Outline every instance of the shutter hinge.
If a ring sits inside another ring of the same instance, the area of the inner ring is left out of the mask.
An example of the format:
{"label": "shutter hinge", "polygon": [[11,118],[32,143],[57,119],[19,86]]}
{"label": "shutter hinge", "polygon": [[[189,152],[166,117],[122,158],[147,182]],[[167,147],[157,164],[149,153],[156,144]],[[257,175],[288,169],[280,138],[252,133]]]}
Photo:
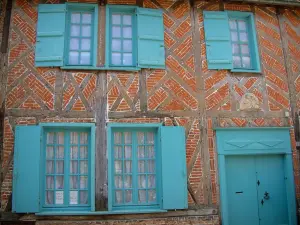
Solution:
{"label": "shutter hinge", "polygon": [[257,183],[258,187],[260,185],[260,181],[258,179]]}

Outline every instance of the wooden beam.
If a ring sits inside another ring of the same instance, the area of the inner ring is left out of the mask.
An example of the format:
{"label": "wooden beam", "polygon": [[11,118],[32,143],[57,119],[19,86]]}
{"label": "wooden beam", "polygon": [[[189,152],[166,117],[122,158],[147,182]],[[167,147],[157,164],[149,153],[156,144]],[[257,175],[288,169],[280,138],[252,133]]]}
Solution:
{"label": "wooden beam", "polygon": [[143,0],[137,0],[136,3],[137,6],[142,7],[143,7]]}
{"label": "wooden beam", "polygon": [[7,53],[8,47],[8,40],[9,36],[10,22],[12,6],[12,0],[7,0],[6,10],[5,15],[3,29],[2,39],[1,48],[1,52],[3,53]]}

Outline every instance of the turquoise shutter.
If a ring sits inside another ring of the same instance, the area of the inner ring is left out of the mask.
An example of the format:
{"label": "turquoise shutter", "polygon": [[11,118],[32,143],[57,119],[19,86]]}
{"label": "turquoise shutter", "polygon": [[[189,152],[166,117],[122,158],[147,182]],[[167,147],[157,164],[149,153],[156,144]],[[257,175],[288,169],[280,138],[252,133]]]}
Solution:
{"label": "turquoise shutter", "polygon": [[39,211],[39,175],[40,167],[39,169],[40,151],[40,126],[17,126],[15,130],[15,139],[14,158],[13,181],[12,204],[13,212],[22,213],[34,213]]}
{"label": "turquoise shutter", "polygon": [[41,4],[38,8],[38,15],[36,48],[35,51],[35,66],[40,67],[44,67],[63,66],[64,42],[65,27],[66,13],[66,4]]}
{"label": "turquoise shutter", "polygon": [[204,25],[206,48],[206,53],[207,57],[208,69],[233,69],[232,57],[232,53],[230,33],[228,16],[227,12],[204,11]]}
{"label": "turquoise shutter", "polygon": [[163,126],[161,127],[162,165],[162,183],[163,189],[162,193],[163,197],[163,209],[169,210],[176,209],[184,209],[188,207],[187,184],[186,161],[185,131],[183,127],[176,126],[176,127]]}
{"label": "turquoise shutter", "polygon": [[164,34],[163,15],[162,11],[157,9],[153,9],[137,8],[137,21],[138,27],[137,25],[138,39],[138,67],[143,68],[165,68],[165,57],[164,38]]}

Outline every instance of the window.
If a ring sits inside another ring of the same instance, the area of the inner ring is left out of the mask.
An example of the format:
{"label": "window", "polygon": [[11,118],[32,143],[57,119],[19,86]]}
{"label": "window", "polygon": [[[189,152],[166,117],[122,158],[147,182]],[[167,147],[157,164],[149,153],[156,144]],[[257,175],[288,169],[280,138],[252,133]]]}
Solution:
{"label": "window", "polygon": [[234,72],[250,72],[257,73],[261,72],[256,37],[255,22],[254,24],[253,14],[248,12],[242,12],[226,11],[224,12],[204,11],[204,18],[205,38],[207,51],[207,61],[209,69],[229,69]]}
{"label": "window", "polygon": [[[38,8],[37,38],[35,52],[35,67],[60,67],[64,69],[108,70],[110,69],[135,71],[144,68],[156,68],[165,69],[164,33],[163,14],[162,10],[156,9],[147,9],[134,6],[106,5],[106,12],[105,23],[100,23],[102,28],[101,31],[105,31],[105,48],[98,48],[98,4],[66,3],[64,4],[40,4]],[[101,55],[105,52],[105,61],[102,67],[97,66],[97,54]],[[105,24],[105,29],[102,25]]]}
{"label": "window", "polygon": [[68,65],[91,65],[92,63],[93,49],[94,51],[93,42],[93,36],[94,30],[93,32],[94,15],[93,11],[84,10],[69,10],[67,15],[70,22],[67,26],[68,26],[68,32],[69,36],[68,36],[66,45],[68,46]]}
{"label": "window", "polygon": [[89,137],[90,135],[88,131],[84,130],[68,130],[60,129],[56,130],[50,129],[46,129],[44,137],[45,142],[44,155],[44,163],[41,164],[46,167],[43,168],[45,172],[43,176],[44,181],[44,194],[42,194],[44,198],[44,207],[61,207],[88,206],[90,205],[89,194],[90,187],[89,182],[90,177],[89,173],[90,169],[89,156],[90,152]]}
{"label": "window", "polygon": [[113,66],[134,66],[135,58],[134,60],[136,54],[133,48],[136,44],[134,38],[136,35],[134,27],[136,22],[134,14],[134,10],[130,10],[126,11],[110,11],[110,37],[111,35],[110,44],[110,64]]}
{"label": "window", "polygon": [[159,195],[157,187],[159,180],[156,171],[159,165],[157,143],[157,135],[155,129],[140,129],[136,130],[126,129],[124,130],[114,130],[113,133],[113,141],[112,139],[114,153],[113,162],[114,168],[112,173],[114,182],[113,187],[113,206],[115,207],[127,205],[136,206],[149,206],[158,205],[157,199],[157,195]]}

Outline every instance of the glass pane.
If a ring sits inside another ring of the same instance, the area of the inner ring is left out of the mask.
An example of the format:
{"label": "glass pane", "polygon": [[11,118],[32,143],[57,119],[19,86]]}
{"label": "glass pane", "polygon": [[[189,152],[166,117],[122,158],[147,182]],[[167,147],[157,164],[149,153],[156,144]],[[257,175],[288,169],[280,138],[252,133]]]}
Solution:
{"label": "glass pane", "polygon": [[238,21],[238,24],[239,30],[246,30],[246,22],[244,21]]}
{"label": "glass pane", "polygon": [[146,188],[146,175],[139,175],[138,178],[138,188]]}
{"label": "glass pane", "polygon": [[70,50],[79,50],[79,39],[75,38],[71,38],[70,43]]}
{"label": "glass pane", "polygon": [[82,26],[82,31],[81,35],[84,37],[90,37],[91,35],[91,26]]}
{"label": "glass pane", "polygon": [[46,173],[49,174],[53,174],[54,172],[54,161],[47,161],[46,166]]}
{"label": "glass pane", "polygon": [[125,176],[124,185],[125,188],[131,188],[132,186],[132,176]]}
{"label": "glass pane", "polygon": [[241,53],[244,55],[249,55],[249,49],[248,45],[241,45]]}
{"label": "glass pane", "polygon": [[132,52],[132,40],[124,40],[123,43],[123,51],[126,52]]}
{"label": "glass pane", "polygon": [[80,173],[83,174],[88,174],[88,161],[84,160],[85,161],[80,161]]}
{"label": "glass pane", "polygon": [[132,156],[132,147],[130,146],[125,146],[125,158],[131,158]]}
{"label": "glass pane", "polygon": [[145,161],[143,161],[139,160],[138,163],[138,172],[141,173],[145,173],[146,172],[145,165],[146,165]]}
{"label": "glass pane", "polygon": [[115,183],[115,188],[123,188],[123,186],[122,183],[123,185],[122,180],[122,176],[116,176],[114,177]]}
{"label": "glass pane", "polygon": [[146,202],[146,191],[144,190],[139,190],[138,193],[138,199],[139,203],[143,203]]}
{"label": "glass pane", "polygon": [[114,143],[117,144],[121,144],[122,142],[122,133],[120,132],[114,132]]}
{"label": "glass pane", "polygon": [[132,16],[130,15],[123,15],[123,24],[126,25],[131,25],[132,23],[131,18],[132,20]]}
{"label": "glass pane", "polygon": [[47,205],[54,204],[54,192],[52,191],[46,191],[46,203]]}
{"label": "glass pane", "polygon": [[71,36],[80,36],[80,26],[78,25],[71,25]]}
{"label": "glass pane", "polygon": [[56,189],[63,189],[64,187],[64,177],[62,176],[56,176]]}
{"label": "glass pane", "polygon": [[155,188],[156,186],[156,180],[155,175],[148,175],[148,188]]}
{"label": "glass pane", "polygon": [[76,146],[71,146],[71,154],[70,152],[71,159],[77,159],[78,157],[78,147]]}
{"label": "glass pane", "polygon": [[90,64],[90,52],[81,52],[80,63],[81,64]]}
{"label": "glass pane", "polygon": [[83,132],[81,133],[80,134],[80,144],[87,144],[88,142],[88,133],[84,132]]}
{"label": "glass pane", "polygon": [[238,41],[238,39],[237,32],[231,32],[231,41]]}
{"label": "glass pane", "polygon": [[116,174],[121,173],[122,173],[122,161],[115,161],[115,173],[118,173]]}
{"label": "glass pane", "polygon": [[81,50],[90,50],[91,44],[91,43],[90,39],[82,39],[81,42]]}
{"label": "glass pane", "polygon": [[57,135],[57,144],[64,144],[64,133],[62,132],[58,132]]}
{"label": "glass pane", "polygon": [[233,66],[236,67],[241,67],[241,58],[238,56],[233,56]]}
{"label": "glass pane", "polygon": [[235,20],[231,20],[229,21],[230,29],[235,30],[237,29],[236,22]]}
{"label": "glass pane", "polygon": [[56,191],[55,194],[55,204],[63,204],[64,202],[64,192],[62,191]]}
{"label": "glass pane", "polygon": [[155,173],[155,160],[149,160],[148,163],[148,172],[151,173]]}
{"label": "glass pane", "polygon": [[53,144],[54,142],[54,133],[52,132],[48,133],[47,134],[47,144]]}
{"label": "glass pane", "polygon": [[129,203],[132,202],[132,191],[130,190],[125,190],[125,203]]}
{"label": "glass pane", "polygon": [[138,132],[137,134],[138,140],[138,144],[144,144],[144,138],[145,140],[144,133],[142,132]]}
{"label": "glass pane", "polygon": [[82,189],[84,189],[88,188],[88,177],[86,176],[80,176],[80,188]]}
{"label": "glass pane", "polygon": [[71,144],[78,144],[78,133],[76,132],[71,132],[70,135],[71,140]]}
{"label": "glass pane", "polygon": [[148,193],[148,198],[149,202],[156,202],[156,191],[154,190],[149,190]]}
{"label": "glass pane", "polygon": [[73,189],[78,189],[78,177],[76,176],[70,176],[70,188]]}
{"label": "glass pane", "polygon": [[121,65],[121,54],[119,53],[112,53],[112,64],[115,65]]}
{"label": "glass pane", "polygon": [[56,149],[56,158],[59,159],[63,159],[64,157],[64,146],[57,146]]}
{"label": "glass pane", "polygon": [[75,205],[73,204],[78,204],[78,191],[72,191],[68,192],[70,193],[69,199],[70,197],[69,203]]}
{"label": "glass pane", "polygon": [[69,64],[75,65],[73,64],[78,64],[78,59],[79,53],[77,52],[69,52]]}
{"label": "glass pane", "polygon": [[147,153],[148,151],[148,158],[155,158],[155,153],[154,146],[149,146],[147,147],[148,149]]}
{"label": "glass pane", "polygon": [[119,159],[122,158],[122,147],[120,146],[115,146],[114,149],[114,155],[115,159]]}
{"label": "glass pane", "polygon": [[232,44],[232,52],[234,55],[239,54],[239,45],[237,44]]}
{"label": "glass pane", "polygon": [[251,57],[242,57],[242,67],[245,68],[250,68],[251,67],[250,58]]}
{"label": "glass pane", "polygon": [[76,160],[77,161],[72,160],[70,164],[70,173],[73,174],[77,174],[78,172],[78,161]]}
{"label": "glass pane", "polygon": [[64,161],[62,160],[58,160],[60,161],[56,161],[56,174],[64,174]]}
{"label": "glass pane", "polygon": [[132,53],[124,53],[123,56],[123,64],[126,65],[132,65]]}
{"label": "glass pane", "polygon": [[122,191],[118,191],[120,190],[116,191],[115,192],[115,202],[118,203],[122,203],[123,201],[122,195]]}
{"label": "glass pane", "polygon": [[126,38],[132,38],[132,27],[123,27],[123,37]]}
{"label": "glass pane", "polygon": [[80,191],[80,204],[88,204],[88,192],[86,191]]}
{"label": "glass pane", "polygon": [[112,37],[121,37],[121,28],[118,26],[113,26],[112,29]]}
{"label": "glass pane", "polygon": [[82,15],[82,23],[91,23],[92,15],[90,14],[85,13],[83,14]]}
{"label": "glass pane", "polygon": [[74,23],[80,23],[80,14],[78,13],[72,13],[71,16],[71,22]]}
{"label": "glass pane", "polygon": [[54,189],[54,177],[52,176],[46,176],[46,188],[49,189]]}
{"label": "glass pane", "polygon": [[121,40],[117,39],[113,39],[112,42],[112,51],[121,51]]}
{"label": "glass pane", "polygon": [[88,153],[87,146],[81,146],[80,149],[80,158],[83,159],[87,159],[88,157]]}
{"label": "glass pane", "polygon": [[49,159],[53,159],[54,157],[54,148],[51,146],[47,146],[46,153],[46,158]]}
{"label": "glass pane", "polygon": [[120,24],[121,22],[121,16],[117,14],[113,14],[112,17],[112,24]]}
{"label": "glass pane", "polygon": [[145,158],[145,147],[143,146],[138,146],[138,158]]}
{"label": "glass pane", "polygon": [[131,144],[132,143],[131,132],[124,132],[124,138],[125,144]]}
{"label": "glass pane", "polygon": [[248,42],[248,37],[246,32],[242,32],[239,34],[240,40],[240,41],[247,42]]}
{"label": "glass pane", "polygon": [[125,173],[131,173],[132,171],[132,161],[131,160],[129,161],[125,161]]}
{"label": "glass pane", "polygon": [[150,144],[154,144],[154,133],[152,132],[148,132],[147,135],[147,143]]}

